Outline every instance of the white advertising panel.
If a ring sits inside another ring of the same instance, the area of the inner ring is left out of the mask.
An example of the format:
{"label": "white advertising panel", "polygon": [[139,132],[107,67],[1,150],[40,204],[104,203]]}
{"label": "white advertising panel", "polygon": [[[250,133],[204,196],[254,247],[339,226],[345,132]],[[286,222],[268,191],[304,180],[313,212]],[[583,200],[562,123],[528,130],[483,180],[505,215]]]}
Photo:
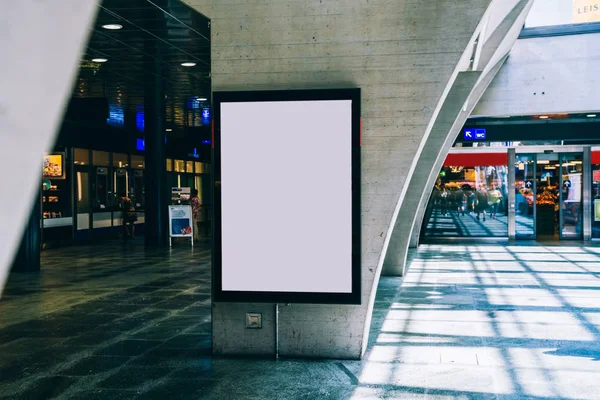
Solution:
{"label": "white advertising panel", "polygon": [[[218,154],[215,178],[219,188],[216,192],[218,234],[217,247],[217,297],[234,301],[337,302],[346,303],[359,301],[360,275],[360,221],[358,205],[360,193],[359,174],[360,121],[357,115],[359,96],[339,96],[341,91],[321,91],[311,99],[311,91],[303,91],[299,97],[297,92],[268,92],[269,96],[255,98],[218,101],[218,133],[216,140]],[[282,93],[282,99],[273,98],[274,93]]]}
{"label": "white advertising panel", "polygon": [[190,205],[169,205],[169,231],[170,237],[193,237],[193,229],[192,210]]}

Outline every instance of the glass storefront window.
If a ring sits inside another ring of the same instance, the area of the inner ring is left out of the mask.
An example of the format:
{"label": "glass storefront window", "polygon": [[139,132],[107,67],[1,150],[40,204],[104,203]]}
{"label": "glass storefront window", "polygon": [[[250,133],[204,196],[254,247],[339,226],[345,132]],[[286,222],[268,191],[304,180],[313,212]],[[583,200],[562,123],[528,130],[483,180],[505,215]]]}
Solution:
{"label": "glass storefront window", "polygon": [[561,212],[560,230],[561,238],[575,238],[577,239],[582,237],[582,199],[583,183],[582,179],[583,173],[583,155],[580,153],[573,153],[569,154],[561,154],[560,160],[562,177],[562,188],[559,196]]}
{"label": "glass storefront window", "polygon": [[516,233],[517,238],[535,238],[535,214],[534,199],[536,187],[534,185],[536,181],[535,155],[522,155],[520,154],[515,156],[515,205]]}
{"label": "glass storefront window", "polygon": [[168,158],[166,160],[166,171],[171,172],[173,171],[173,160]]}
{"label": "glass storefront window", "polygon": [[196,171],[194,171],[198,174],[209,174],[210,172],[210,163],[196,162]]}
{"label": "glass storefront window", "polygon": [[185,161],[181,160],[174,160],[174,171],[177,172],[185,172]]}
{"label": "glass storefront window", "polygon": [[423,226],[424,237],[508,237],[507,182],[507,165],[501,166],[447,166],[442,169],[426,210]]}
{"label": "glass storefront window", "polygon": [[592,167],[592,216],[591,220],[592,224],[592,238],[600,238],[600,164],[593,164]]}
{"label": "glass storefront window", "polygon": [[93,165],[106,167],[110,166],[110,154],[109,152],[99,151],[94,150],[92,153],[92,157]]}
{"label": "glass storefront window", "polygon": [[77,165],[88,165],[90,164],[89,160],[90,160],[89,150],[87,149],[83,149],[75,148],[74,151],[74,164]]}
{"label": "glass storefront window", "polygon": [[113,166],[119,168],[124,168],[128,167],[128,156],[127,154],[119,153],[113,153]]}
{"label": "glass storefront window", "polygon": [[144,169],[145,167],[145,160],[144,156],[138,155],[133,155],[132,154],[131,159],[132,168],[139,169]]}
{"label": "glass storefront window", "polygon": [[192,161],[186,161],[186,171],[184,172],[190,173],[194,173],[194,162]]}
{"label": "glass storefront window", "polygon": [[525,23],[525,28],[530,28],[587,23],[600,22],[600,3],[594,1],[584,0],[535,0]]}

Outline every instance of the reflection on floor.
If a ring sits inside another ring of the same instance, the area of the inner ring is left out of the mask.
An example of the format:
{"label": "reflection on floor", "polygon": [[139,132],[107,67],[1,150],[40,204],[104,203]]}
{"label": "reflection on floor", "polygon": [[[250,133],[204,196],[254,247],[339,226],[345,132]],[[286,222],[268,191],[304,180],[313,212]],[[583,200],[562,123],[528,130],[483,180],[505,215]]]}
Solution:
{"label": "reflection on floor", "polygon": [[[456,211],[448,211],[445,215],[438,209],[434,209],[431,214],[427,223],[425,231],[425,238],[448,237],[508,237],[508,217],[503,213],[498,213],[495,218],[491,218],[488,212],[485,221],[482,213],[477,219],[477,212],[468,212],[464,213]],[[533,216],[516,215],[516,230],[519,235],[533,235]]]}
{"label": "reflection on floor", "polygon": [[488,213],[484,222],[484,217],[481,213],[478,220],[476,212],[467,213],[454,211],[450,211],[444,215],[439,209],[434,209],[426,226],[425,233],[425,237],[508,237],[508,224],[506,215],[498,213],[496,218],[491,218]]}
{"label": "reflection on floor", "polygon": [[210,253],[209,249],[182,247],[175,250],[145,250],[139,245],[125,246],[116,245],[44,251],[42,274],[12,274],[0,303],[0,398],[23,399],[67,398],[80,399],[109,399],[134,398],[141,392],[152,398],[174,398],[169,395],[180,381],[179,390],[183,396],[198,392],[207,383],[189,379],[206,372],[207,356],[210,352]]}
{"label": "reflection on floor", "polygon": [[383,278],[379,287],[367,355],[362,361],[216,359],[209,356],[210,343],[209,254],[208,249],[145,250],[141,247],[93,247],[47,251],[42,275],[14,275],[0,304],[0,398],[117,399],[365,399],[597,399],[600,386],[600,247],[564,245],[560,246],[428,245],[411,254],[409,274],[404,278]]}
{"label": "reflection on floor", "polygon": [[384,279],[381,289],[393,297],[387,310],[377,310],[383,320],[379,332],[373,333],[371,350],[360,367],[353,371],[360,382],[355,398],[386,396],[407,399],[525,399],[597,399],[600,390],[600,247],[500,246],[474,245],[466,246],[428,245],[413,253],[409,271],[398,292],[399,278]]}

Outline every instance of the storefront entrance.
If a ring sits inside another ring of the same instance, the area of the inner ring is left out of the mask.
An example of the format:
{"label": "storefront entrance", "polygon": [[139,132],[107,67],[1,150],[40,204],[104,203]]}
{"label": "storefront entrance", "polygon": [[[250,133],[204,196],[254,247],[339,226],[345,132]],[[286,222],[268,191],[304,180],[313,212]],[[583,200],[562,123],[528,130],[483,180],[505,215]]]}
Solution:
{"label": "storefront entrance", "polygon": [[[445,160],[425,213],[421,230],[421,238],[423,243],[440,238],[506,238],[520,240],[589,240],[593,237],[600,237],[600,191],[592,191],[592,186],[600,188],[600,174],[593,157],[598,151],[592,152],[591,146],[520,146],[516,147],[489,147],[453,149]],[[592,207],[593,203],[598,206],[598,212],[594,213]]]}
{"label": "storefront entrance", "polygon": [[533,239],[540,240],[557,239],[588,240],[590,235],[586,233],[587,214],[583,208],[589,206],[590,180],[590,154],[589,147],[567,147],[562,146],[553,148],[534,148],[528,147],[509,149],[509,165],[515,166],[509,173],[509,186],[513,188],[509,193],[509,237],[516,239]]}

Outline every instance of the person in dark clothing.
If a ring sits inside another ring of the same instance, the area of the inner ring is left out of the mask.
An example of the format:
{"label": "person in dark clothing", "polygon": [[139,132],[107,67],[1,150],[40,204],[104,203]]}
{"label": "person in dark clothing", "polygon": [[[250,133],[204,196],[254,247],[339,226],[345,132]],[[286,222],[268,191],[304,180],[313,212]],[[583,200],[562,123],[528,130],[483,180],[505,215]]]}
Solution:
{"label": "person in dark clothing", "polygon": [[441,214],[445,216],[446,215],[448,214],[448,206],[450,194],[445,186],[442,186],[442,189],[440,194]]}
{"label": "person in dark clothing", "polygon": [[476,195],[474,191],[469,189],[466,193],[467,203],[467,211],[470,215],[474,210],[475,212]]}
{"label": "person in dark clothing", "polygon": [[486,212],[488,208],[488,197],[486,192],[484,188],[482,187],[476,191],[476,202],[477,220],[480,220],[480,214],[483,214],[483,221],[486,221]]}
{"label": "person in dark clothing", "polygon": [[454,191],[454,203],[458,214],[463,216],[465,215],[465,211],[466,197],[463,191],[459,189],[458,189]]}
{"label": "person in dark clothing", "polygon": [[130,238],[135,238],[135,226],[134,224],[137,220],[137,214],[135,210],[135,206],[132,200],[124,193],[120,193],[119,195],[121,203],[122,221],[123,229],[123,236],[124,240],[128,240]]}

